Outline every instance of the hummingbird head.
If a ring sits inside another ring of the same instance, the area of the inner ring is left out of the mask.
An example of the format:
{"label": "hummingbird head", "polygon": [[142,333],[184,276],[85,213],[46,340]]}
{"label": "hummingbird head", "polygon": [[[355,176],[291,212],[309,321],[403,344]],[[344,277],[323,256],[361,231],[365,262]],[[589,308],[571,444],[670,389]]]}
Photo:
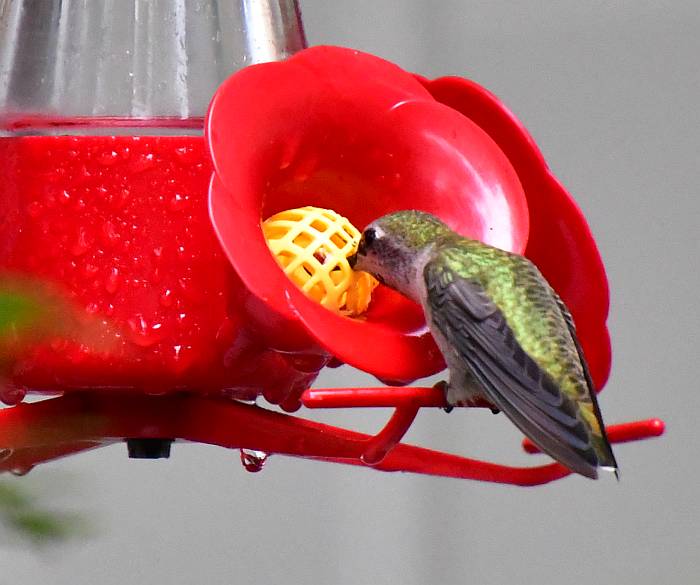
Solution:
{"label": "hummingbird head", "polygon": [[418,302],[416,286],[419,278],[417,272],[423,269],[422,259],[426,259],[438,239],[452,233],[446,225],[428,213],[412,210],[406,210],[388,214],[379,218],[368,225],[363,233],[356,253],[347,260],[354,269],[369,272],[381,282]]}

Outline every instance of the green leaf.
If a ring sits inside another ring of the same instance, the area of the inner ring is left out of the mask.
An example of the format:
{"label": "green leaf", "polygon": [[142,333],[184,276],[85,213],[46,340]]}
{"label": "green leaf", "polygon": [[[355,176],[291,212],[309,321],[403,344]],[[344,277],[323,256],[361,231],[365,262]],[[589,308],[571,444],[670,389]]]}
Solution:
{"label": "green leaf", "polygon": [[0,290],[0,336],[13,329],[27,327],[37,320],[43,309],[36,300],[25,295],[14,292],[4,291]]}
{"label": "green leaf", "polygon": [[28,540],[37,545],[57,544],[67,540],[85,535],[89,532],[87,524],[83,516],[76,514],[63,513],[42,509],[30,495],[23,489],[4,480],[0,485],[0,526],[4,526],[11,536],[18,537]]}

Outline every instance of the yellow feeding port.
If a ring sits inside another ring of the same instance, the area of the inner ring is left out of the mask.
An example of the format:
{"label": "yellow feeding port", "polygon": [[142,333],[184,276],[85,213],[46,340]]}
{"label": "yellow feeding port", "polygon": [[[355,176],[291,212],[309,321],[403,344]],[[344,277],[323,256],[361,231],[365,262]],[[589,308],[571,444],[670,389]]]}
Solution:
{"label": "yellow feeding port", "polygon": [[361,234],[346,218],[331,210],[308,206],[277,213],[263,222],[263,232],[271,251],[289,278],[309,297],[328,309],[347,316],[359,316],[367,309],[374,289],[379,282],[367,272],[353,271],[347,260],[357,249]]}

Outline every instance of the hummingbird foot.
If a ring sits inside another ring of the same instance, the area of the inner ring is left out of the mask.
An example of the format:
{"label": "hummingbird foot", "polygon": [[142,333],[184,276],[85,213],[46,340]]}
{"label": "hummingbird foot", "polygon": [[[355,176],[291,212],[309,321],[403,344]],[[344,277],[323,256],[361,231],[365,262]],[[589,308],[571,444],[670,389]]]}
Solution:
{"label": "hummingbird foot", "polygon": [[450,413],[456,406],[461,407],[488,408],[494,414],[500,414],[500,409],[479,395],[471,395],[467,398],[463,398],[456,400],[450,400],[449,395],[450,385],[447,381],[443,380],[436,383],[433,387],[443,393],[447,401],[448,405],[442,408],[445,412]]}
{"label": "hummingbird foot", "polygon": [[[433,388],[439,391],[447,398],[448,388],[449,390],[449,385],[447,381],[443,380],[434,384]],[[448,405],[443,407],[444,411],[449,414],[454,410],[454,405],[448,403]]]}

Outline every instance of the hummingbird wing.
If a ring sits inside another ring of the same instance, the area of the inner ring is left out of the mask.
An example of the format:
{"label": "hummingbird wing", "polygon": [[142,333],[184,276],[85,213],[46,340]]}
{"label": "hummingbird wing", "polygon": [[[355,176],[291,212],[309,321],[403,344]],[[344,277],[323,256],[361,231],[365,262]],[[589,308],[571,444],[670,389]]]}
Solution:
{"label": "hummingbird wing", "polygon": [[461,276],[443,263],[432,261],[425,266],[424,275],[427,288],[427,304],[430,311],[430,322],[464,361],[481,386],[486,398],[506,414],[511,421],[543,451],[570,469],[587,477],[596,478],[599,461],[592,442],[591,431],[583,420],[576,403],[563,392],[552,379],[521,347],[502,313],[480,284]]}
{"label": "hummingbird wing", "polygon": [[575,323],[571,314],[567,306],[555,291],[552,291],[557,303],[559,309],[563,316],[574,344],[580,360],[590,399],[593,411],[599,424],[600,432],[598,435],[593,429],[592,431],[597,443],[597,453],[600,465],[614,469],[616,477],[619,479],[619,469],[608,438],[603,421],[602,414],[598,403],[597,396],[589,368],[577,335]]}

